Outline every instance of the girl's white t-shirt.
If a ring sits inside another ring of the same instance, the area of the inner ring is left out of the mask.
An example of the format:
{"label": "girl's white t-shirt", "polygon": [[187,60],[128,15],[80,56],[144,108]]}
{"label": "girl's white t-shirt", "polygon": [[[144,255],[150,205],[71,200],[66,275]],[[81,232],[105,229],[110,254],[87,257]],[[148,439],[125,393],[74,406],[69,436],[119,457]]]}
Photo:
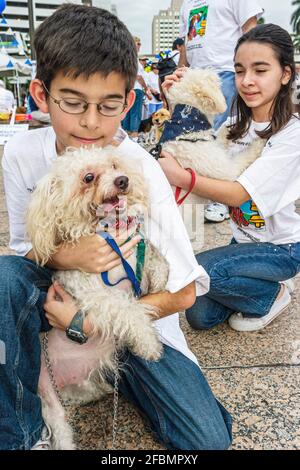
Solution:
{"label": "girl's white t-shirt", "polygon": [[252,17],[260,17],[264,11],[256,0],[184,0],[181,10],[180,17],[180,37],[186,37],[186,46],[187,58],[189,65],[193,68],[204,68],[211,67],[218,72],[225,71],[234,71],[234,66],[233,62],[234,50],[238,40],[242,34],[242,28],[247,21]]}
{"label": "girl's white t-shirt", "polygon": [[[295,243],[300,241],[300,215],[296,213],[295,203],[300,197],[300,121],[295,114],[284,128],[268,140],[261,155],[237,180],[250,195],[251,199],[239,208],[230,208],[231,225],[234,238],[241,243],[254,241],[281,244]],[[259,123],[252,121],[250,128],[246,136],[235,143],[231,143],[229,150],[233,158],[238,158],[238,153],[252,142],[257,137],[256,130],[261,131],[267,128],[269,123]],[[230,124],[230,117],[223,125]]]}
{"label": "girl's white t-shirt", "polygon": [[[169,277],[166,289],[172,293],[177,292],[195,280],[197,295],[203,295],[209,290],[209,277],[205,270],[197,263],[183,222],[175,201],[172,190],[160,166],[151,155],[136,143],[129,139],[126,133],[120,129],[115,138],[119,144],[119,150],[126,160],[142,172],[149,187],[151,206],[151,213],[149,222],[146,226],[147,236],[166,258],[170,268]],[[33,247],[26,239],[25,230],[25,216],[31,194],[37,183],[47,172],[57,157],[56,146],[56,137],[52,127],[19,133],[5,145],[2,163],[5,189],[10,229],[10,246],[19,256],[25,256]],[[166,344],[180,351],[196,363],[196,358],[189,349],[179,325],[179,314],[173,314],[155,322],[162,341]]]}

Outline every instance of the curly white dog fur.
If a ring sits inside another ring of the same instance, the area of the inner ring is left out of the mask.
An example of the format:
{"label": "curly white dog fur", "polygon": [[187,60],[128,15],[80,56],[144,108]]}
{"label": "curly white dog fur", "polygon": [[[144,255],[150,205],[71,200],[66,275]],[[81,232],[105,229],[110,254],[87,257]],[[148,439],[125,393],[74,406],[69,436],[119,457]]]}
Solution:
{"label": "curly white dog fur", "polygon": [[[92,149],[68,150],[65,155],[57,158],[50,172],[40,180],[32,196],[27,217],[27,230],[37,261],[44,266],[62,243],[71,243],[75,245],[81,237],[95,234],[100,219],[112,213],[117,214],[122,213],[122,207],[132,219],[140,215],[141,210],[148,209],[147,187],[143,177],[119,157],[117,149],[111,146],[104,149]],[[87,315],[94,329],[94,334],[85,345],[79,345],[68,339],[63,331],[53,329],[49,334],[49,355],[56,382],[64,397],[82,403],[99,398],[103,390],[99,383],[99,378],[103,380],[106,372],[114,368],[115,337],[120,348],[127,347],[135,354],[147,360],[159,360],[162,348],[152,320],[158,314],[153,307],[139,302],[133,296],[131,286],[125,279],[118,287],[107,287],[102,282],[101,276],[74,270],[75,271],[57,271],[54,277],[76,300],[79,308]],[[43,415],[46,423],[51,427],[53,435],[53,446],[57,449],[74,449],[72,432],[65,419],[64,411],[58,400],[50,381],[44,358],[42,358],[42,366],[39,387],[43,405]],[[143,294],[161,291],[165,289],[168,276],[168,264],[152,244],[146,241],[146,254],[141,286]],[[113,284],[125,276],[121,266],[109,271],[110,280]],[[136,266],[136,252],[127,260],[135,270]],[[123,205],[126,198],[127,207]]]}
{"label": "curly white dog fur", "polygon": [[[218,135],[216,140],[213,129],[192,133],[179,137],[176,141],[166,142],[163,146],[163,150],[171,154],[183,168],[191,168],[202,176],[224,180],[233,181],[237,179],[245,169],[249,167],[260,155],[265,144],[265,140],[258,138],[246,149],[233,157],[229,155],[228,148],[230,143],[227,138],[228,129],[224,128]],[[168,93],[168,98],[172,104],[184,104],[192,106],[200,110],[212,125],[217,114],[225,112],[226,108],[226,103],[222,92],[218,75],[211,70],[196,70],[188,69],[181,80],[173,84]],[[183,204],[198,205],[198,211],[205,201],[194,194],[190,194]],[[194,251],[198,251],[202,246],[202,241],[198,242],[192,239]],[[192,222],[185,215],[184,220],[189,232]],[[196,232],[200,232],[202,227],[196,227]],[[191,214],[191,212],[184,211],[184,214]],[[190,233],[191,237],[195,236]]]}

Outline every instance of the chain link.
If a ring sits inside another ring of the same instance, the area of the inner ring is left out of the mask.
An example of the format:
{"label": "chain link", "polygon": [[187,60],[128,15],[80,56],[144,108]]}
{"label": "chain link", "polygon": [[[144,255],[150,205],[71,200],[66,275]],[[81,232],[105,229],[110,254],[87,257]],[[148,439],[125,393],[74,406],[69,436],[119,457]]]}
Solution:
{"label": "chain link", "polygon": [[[120,378],[119,369],[119,362],[118,345],[116,337],[115,339],[114,365],[114,393],[113,414],[112,437],[112,450],[115,450],[117,434],[118,418],[119,390],[119,382]],[[50,358],[49,353],[48,333],[45,333],[42,340],[42,348],[45,360],[45,362],[49,375],[50,380],[53,388],[58,398],[60,403],[64,408],[65,402],[60,392],[54,376]]]}
{"label": "chain link", "polygon": [[116,446],[117,433],[118,419],[118,415],[119,393],[119,383],[120,377],[119,370],[119,366],[118,343],[116,338],[115,338],[114,367],[114,392],[113,415],[112,438],[112,450],[115,450]]}
{"label": "chain link", "polygon": [[42,348],[45,360],[45,362],[48,372],[51,383],[54,390],[61,404],[64,408],[65,404],[65,403],[60,392],[57,384],[55,379],[53,371],[49,354],[48,339],[48,333],[45,333],[42,340]]}

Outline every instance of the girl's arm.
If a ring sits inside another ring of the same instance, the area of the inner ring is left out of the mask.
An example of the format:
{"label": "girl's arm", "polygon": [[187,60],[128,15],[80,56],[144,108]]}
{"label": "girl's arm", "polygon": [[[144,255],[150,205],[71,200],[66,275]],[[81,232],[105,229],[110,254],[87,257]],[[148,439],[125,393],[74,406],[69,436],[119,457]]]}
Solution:
{"label": "girl's arm", "polygon": [[[238,207],[251,198],[249,194],[240,183],[220,180],[204,177],[200,175],[196,175],[196,184],[192,192],[204,198],[219,202],[232,207]],[[191,182],[191,176],[189,172],[182,168],[172,156],[166,152],[162,152],[162,158],[158,160],[171,185],[180,187],[185,190],[189,189]]]}

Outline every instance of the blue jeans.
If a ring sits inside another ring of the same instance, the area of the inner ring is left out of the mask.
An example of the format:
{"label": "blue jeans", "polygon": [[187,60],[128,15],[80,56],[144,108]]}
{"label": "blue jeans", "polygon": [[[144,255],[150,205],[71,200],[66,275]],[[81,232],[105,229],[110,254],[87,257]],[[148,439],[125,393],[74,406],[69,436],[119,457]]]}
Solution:
{"label": "blue jeans", "polygon": [[[44,315],[43,306],[53,271],[39,267],[27,259],[13,256],[1,256],[0,261],[0,346],[5,344],[6,352],[6,362],[0,365],[0,450],[24,449],[29,450],[40,437],[43,424],[40,400],[37,395],[38,380],[40,371],[40,352],[39,332],[51,329]],[[150,423],[152,429],[163,444],[170,449],[227,449],[231,442],[231,418],[229,414],[215,398],[200,369],[190,360],[174,349],[164,345],[164,352],[160,362],[147,362],[125,351],[123,358],[124,365],[120,386],[121,393],[135,404]]]}
{"label": "blue jeans", "polygon": [[131,132],[138,132],[141,123],[142,117],[142,110],[144,93],[143,91],[139,89],[134,89],[136,95],[134,104],[127,114],[121,124],[123,129],[126,131]]}
{"label": "blue jeans", "polygon": [[226,111],[222,114],[217,115],[214,122],[214,130],[218,130],[221,126],[227,119],[229,117],[233,100],[237,93],[236,89],[235,80],[235,73],[230,71],[225,71],[218,74],[221,80],[221,85],[224,96],[226,101],[227,107]]}
{"label": "blue jeans", "polygon": [[300,243],[285,245],[276,245],[269,243],[237,243],[233,241],[230,245],[203,252],[196,256],[198,263],[203,266],[210,276],[211,281],[209,292],[202,297],[198,297],[194,306],[187,310],[186,315],[189,324],[195,329],[208,329],[226,321],[233,312],[240,312],[250,317],[262,317],[269,312],[280,290],[280,282],[291,278],[300,272]]}
{"label": "blue jeans", "polygon": [[148,105],[148,117],[151,117],[153,113],[157,112],[159,110],[163,107],[163,103],[158,103],[152,104],[151,101]]}

